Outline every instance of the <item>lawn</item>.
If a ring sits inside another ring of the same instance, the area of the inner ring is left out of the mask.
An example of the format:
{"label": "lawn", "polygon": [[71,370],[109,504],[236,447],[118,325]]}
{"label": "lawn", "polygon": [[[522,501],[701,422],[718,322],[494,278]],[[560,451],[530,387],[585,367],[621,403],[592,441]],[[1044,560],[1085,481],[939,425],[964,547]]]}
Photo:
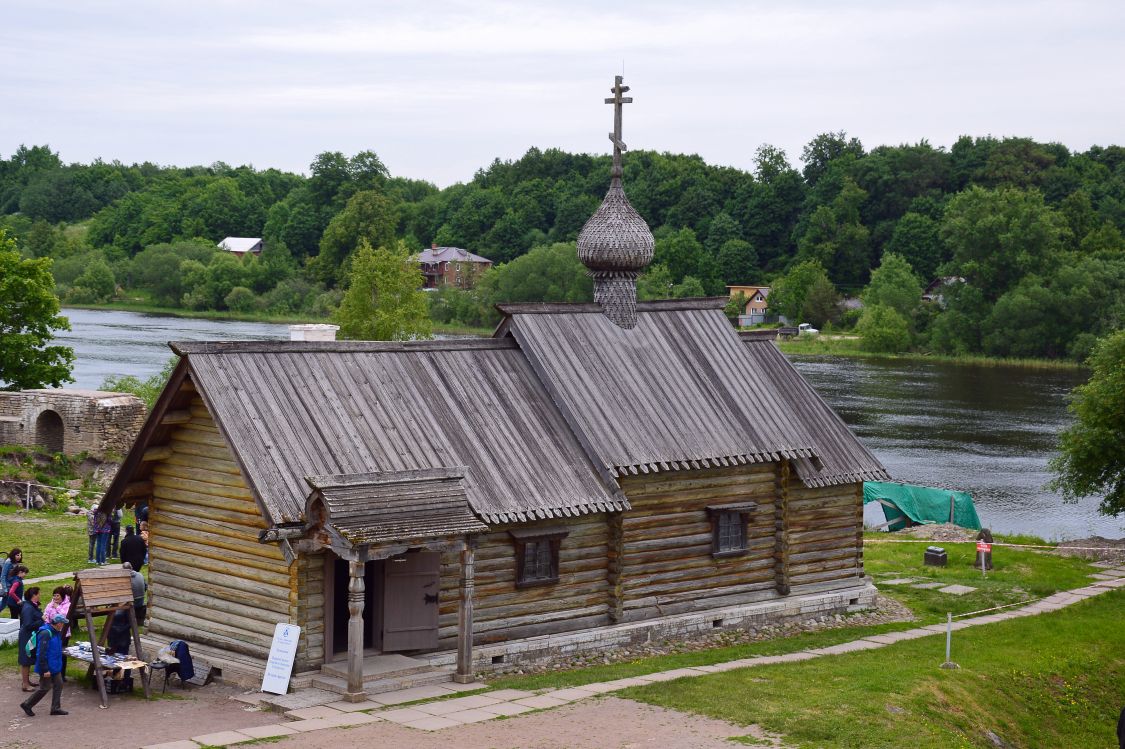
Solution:
{"label": "lawn", "polygon": [[[691,666],[706,665],[758,655],[774,655],[836,644],[883,632],[912,628],[945,620],[948,612],[957,615],[1042,597],[1089,584],[1088,575],[1094,570],[1086,560],[1035,551],[995,548],[993,555],[994,568],[985,579],[971,566],[975,553],[975,544],[940,544],[948,552],[948,566],[944,568],[923,566],[924,544],[902,544],[880,543],[888,534],[868,533],[866,539],[876,541],[865,546],[865,568],[876,581],[907,577],[923,582],[958,583],[978,588],[975,592],[960,596],[904,586],[881,586],[880,591],[907,605],[918,616],[919,622],[886,624],[874,627],[846,627],[766,641],[548,673],[503,677],[492,683],[499,688],[532,689],[575,686]],[[1036,538],[1024,541],[1043,543]]]}
{"label": "lawn", "polygon": [[[29,569],[28,579],[65,572],[70,572],[92,566],[87,564],[88,538],[86,534],[86,518],[53,511],[37,511],[25,512],[16,507],[0,506],[0,538],[3,553],[7,554],[14,546],[23,550],[23,562]],[[122,525],[134,523],[131,511],[127,510]]]}
{"label": "lawn", "polygon": [[1125,698],[1125,591],[1118,590],[1049,614],[1001,622],[955,633],[953,659],[962,667],[958,670],[940,670],[944,641],[940,635],[891,645],[882,649],[653,684],[621,692],[622,696],[656,705],[704,715],[744,725],[757,724],[769,731],[783,734],[788,744],[800,747],[916,747],[920,749],[996,746],[987,735],[989,730],[1007,742],[1004,746],[1033,747],[1107,747],[1113,745],[1116,722]]}

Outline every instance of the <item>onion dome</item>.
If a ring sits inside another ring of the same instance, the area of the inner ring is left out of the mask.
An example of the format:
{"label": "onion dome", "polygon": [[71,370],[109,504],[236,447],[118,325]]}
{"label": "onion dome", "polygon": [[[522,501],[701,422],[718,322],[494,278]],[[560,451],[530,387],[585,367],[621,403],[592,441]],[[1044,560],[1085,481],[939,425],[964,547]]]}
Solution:
{"label": "onion dome", "polygon": [[632,98],[621,96],[630,89],[622,84],[622,77],[617,76],[612,90],[614,97],[604,101],[615,105],[615,130],[608,136],[614,144],[613,164],[610,187],[602,204],[581,230],[577,243],[578,256],[593,278],[595,301],[600,304],[606,317],[624,330],[636,327],[636,279],[652,260],[654,248],[654,238],[647,224],[627,200],[622,184],[622,152],[627,148],[621,139],[622,105],[632,102]]}

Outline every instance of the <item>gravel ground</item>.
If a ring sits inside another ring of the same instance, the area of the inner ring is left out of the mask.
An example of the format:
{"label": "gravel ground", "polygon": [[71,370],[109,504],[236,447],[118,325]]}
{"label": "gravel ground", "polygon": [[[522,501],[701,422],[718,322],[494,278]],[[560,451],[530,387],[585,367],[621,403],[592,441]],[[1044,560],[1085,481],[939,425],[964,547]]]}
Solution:
{"label": "gravel ground", "polygon": [[252,709],[228,698],[245,690],[214,684],[184,692],[170,685],[168,694],[183,698],[147,702],[127,696],[109,696],[109,709],[101,709],[98,693],[70,681],[64,690],[61,706],[70,713],[66,716],[50,716],[50,693],[35,708],[35,718],[27,717],[18,705],[29,694],[21,693],[18,672],[5,671],[0,682],[0,698],[6,718],[6,730],[0,740],[0,749],[57,749],[62,746],[80,749],[127,749],[144,745],[178,740],[209,732],[278,723],[285,719],[280,715]]}
{"label": "gravel ground", "polygon": [[280,749],[338,749],[342,746],[383,746],[412,749],[527,749],[731,749],[739,745],[728,740],[733,736],[751,736],[765,742],[761,746],[784,747],[778,738],[769,736],[755,726],[741,726],[612,697],[602,697],[540,712],[456,727],[428,733],[385,722],[363,725],[342,731],[332,729],[288,737],[275,744]]}

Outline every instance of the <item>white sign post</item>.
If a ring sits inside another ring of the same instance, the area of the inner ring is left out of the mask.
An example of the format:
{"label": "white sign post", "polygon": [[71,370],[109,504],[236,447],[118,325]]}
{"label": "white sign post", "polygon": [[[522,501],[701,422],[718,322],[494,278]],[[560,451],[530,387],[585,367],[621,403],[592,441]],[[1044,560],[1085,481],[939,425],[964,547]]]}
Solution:
{"label": "white sign post", "polygon": [[269,655],[264,674],[261,691],[277,694],[286,694],[295,658],[301,627],[286,623],[277,623]]}

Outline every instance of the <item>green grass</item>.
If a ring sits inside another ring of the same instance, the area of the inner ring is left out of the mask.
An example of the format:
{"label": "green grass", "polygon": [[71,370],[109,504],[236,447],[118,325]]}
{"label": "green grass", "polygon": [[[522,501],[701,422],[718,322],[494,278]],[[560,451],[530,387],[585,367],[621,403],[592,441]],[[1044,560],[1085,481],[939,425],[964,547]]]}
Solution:
{"label": "green grass", "polygon": [[783,735],[787,744],[799,747],[915,747],[922,749],[993,746],[985,731],[996,733],[1013,747],[1107,747],[1112,745],[1117,716],[1125,697],[1125,591],[1118,590],[1049,614],[1007,621],[954,633],[953,657],[961,670],[940,670],[945,641],[939,636],[899,643],[882,649],[653,684],[626,690],[620,695],[648,703],[746,725],[754,724]]}
{"label": "green grass", "polygon": [[[16,507],[0,506],[0,537],[5,538],[5,546],[2,550],[5,554],[14,546],[23,550],[23,562],[30,570],[28,578],[34,578],[82,569],[93,566],[87,564],[88,541],[85,517],[68,515],[57,511],[37,511],[25,512]],[[61,583],[44,583],[44,606],[49,597],[50,589]],[[122,521],[123,526],[135,523],[130,510]]]}
{"label": "green grass", "polygon": [[[925,623],[943,620],[949,611],[955,615],[1046,596],[1059,591],[1081,587],[1090,583],[1088,576],[1093,570],[1088,561],[1075,557],[1060,556],[1049,552],[998,547],[993,548],[993,569],[985,576],[972,566],[976,554],[975,543],[931,542],[947,550],[948,567],[933,567],[922,564],[926,543],[881,543],[890,534],[870,533],[865,535],[864,561],[866,570],[883,593],[905,604]],[[880,581],[909,576],[920,582],[939,582],[976,587],[977,591],[961,596],[953,596],[933,590],[916,589],[908,585],[879,586]],[[1024,541],[1044,542],[1029,537]]]}
{"label": "green grass", "polygon": [[[877,582],[898,577],[912,577],[924,582],[958,583],[978,588],[976,592],[959,596],[905,586],[882,586],[881,592],[907,605],[920,621],[837,628],[760,642],[742,644],[699,651],[638,659],[630,661],[540,674],[506,676],[489,683],[496,688],[533,689],[576,686],[691,666],[707,665],[759,655],[777,655],[836,644],[883,632],[899,630],[945,621],[947,613],[960,614],[1040,597],[1090,584],[1089,573],[1094,570],[1086,560],[1032,551],[995,548],[993,555],[994,570],[985,578],[971,566],[975,553],[975,544],[938,544],[947,550],[949,564],[946,568],[928,567],[923,564],[924,544],[899,544],[876,543],[865,546],[865,569]],[[867,541],[884,539],[887,534],[874,533],[866,535]],[[1043,543],[1040,539],[1028,538],[1030,542]]]}
{"label": "green grass", "polygon": [[840,338],[828,336],[806,336],[796,339],[778,342],[779,349],[787,355],[836,356],[859,357],[907,361],[923,361],[993,367],[1004,366],[1044,369],[1081,369],[1084,365],[1069,360],[1028,358],[1001,358],[982,355],[944,355],[920,352],[908,352],[897,354],[887,354],[865,351],[860,348],[860,340],[856,338]]}

